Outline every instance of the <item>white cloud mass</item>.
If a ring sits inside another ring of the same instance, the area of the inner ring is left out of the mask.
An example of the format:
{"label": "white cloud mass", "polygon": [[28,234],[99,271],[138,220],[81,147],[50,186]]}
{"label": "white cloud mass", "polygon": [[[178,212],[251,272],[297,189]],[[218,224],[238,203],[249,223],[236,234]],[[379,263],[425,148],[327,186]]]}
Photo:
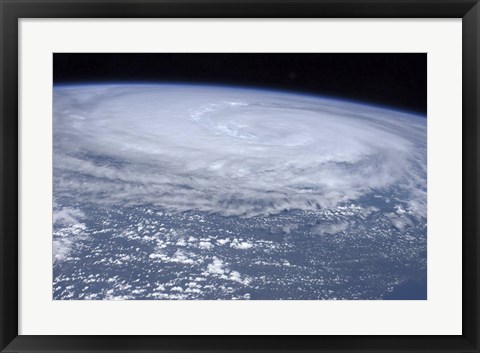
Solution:
{"label": "white cloud mass", "polygon": [[311,210],[336,206],[374,192],[394,187],[403,191],[418,215],[426,216],[426,118],[365,105],[318,97],[280,92],[207,86],[171,85],[85,85],[81,86],[55,86],[54,91],[54,197],[74,197],[82,201],[116,206],[153,204],[173,212],[195,210],[246,217],[272,214],[287,210]]}

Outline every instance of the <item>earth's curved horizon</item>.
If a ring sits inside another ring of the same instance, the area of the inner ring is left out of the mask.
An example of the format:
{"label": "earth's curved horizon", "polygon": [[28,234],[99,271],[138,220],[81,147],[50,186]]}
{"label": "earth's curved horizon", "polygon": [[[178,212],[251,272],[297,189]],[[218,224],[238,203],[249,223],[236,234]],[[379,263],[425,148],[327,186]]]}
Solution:
{"label": "earth's curved horizon", "polygon": [[[427,171],[426,117],[340,99],[272,90],[207,85],[167,84],[102,84],[55,85],[53,91],[54,210],[54,272],[53,299],[426,299]],[[407,290],[412,282],[416,290]]]}

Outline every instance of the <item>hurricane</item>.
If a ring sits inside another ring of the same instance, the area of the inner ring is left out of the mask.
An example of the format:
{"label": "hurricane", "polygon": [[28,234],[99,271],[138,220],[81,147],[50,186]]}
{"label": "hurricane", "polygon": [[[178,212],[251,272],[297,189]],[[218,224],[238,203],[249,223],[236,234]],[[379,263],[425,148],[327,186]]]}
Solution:
{"label": "hurricane", "polygon": [[[260,90],[172,85],[102,85],[77,88],[59,87],[54,89],[54,143],[55,193],[60,196],[76,190],[77,197],[94,202],[124,205],[152,204],[174,211],[197,210],[225,215],[249,217],[279,213],[285,210],[310,210],[333,207],[350,200],[355,200],[369,193],[395,186],[409,194],[411,206],[424,216],[426,211],[426,119],[416,116],[363,105],[322,98]],[[70,177],[80,172],[82,178]]]}
{"label": "hurricane", "polygon": [[[427,120],[424,116],[366,103],[304,93],[245,87],[164,83],[152,84],[113,83],[54,85],[53,92],[53,299],[208,299],[395,299],[402,293],[412,293],[426,285],[427,187]],[[417,298],[425,299],[426,289],[420,289]]]}

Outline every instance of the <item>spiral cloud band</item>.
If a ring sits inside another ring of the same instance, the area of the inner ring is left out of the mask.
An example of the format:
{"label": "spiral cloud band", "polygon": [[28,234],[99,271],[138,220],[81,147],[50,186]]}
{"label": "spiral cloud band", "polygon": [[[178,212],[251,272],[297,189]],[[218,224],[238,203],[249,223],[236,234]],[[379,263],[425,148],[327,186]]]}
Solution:
{"label": "spiral cloud band", "polygon": [[417,215],[426,217],[426,118],[381,108],[326,98],[281,92],[208,86],[172,85],[111,84],[107,85],[60,86],[54,87],[54,197],[74,197],[81,201],[109,205],[153,205],[175,212],[192,210],[244,217],[273,214],[288,210],[312,210],[332,207],[392,188],[401,191]]}

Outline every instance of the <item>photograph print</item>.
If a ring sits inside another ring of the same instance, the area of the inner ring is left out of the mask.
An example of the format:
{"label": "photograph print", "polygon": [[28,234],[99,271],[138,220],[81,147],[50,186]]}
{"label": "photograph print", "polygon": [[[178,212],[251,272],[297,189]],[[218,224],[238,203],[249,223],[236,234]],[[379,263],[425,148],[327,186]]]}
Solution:
{"label": "photograph print", "polygon": [[427,53],[53,53],[53,175],[52,296],[54,300],[427,300]]}

